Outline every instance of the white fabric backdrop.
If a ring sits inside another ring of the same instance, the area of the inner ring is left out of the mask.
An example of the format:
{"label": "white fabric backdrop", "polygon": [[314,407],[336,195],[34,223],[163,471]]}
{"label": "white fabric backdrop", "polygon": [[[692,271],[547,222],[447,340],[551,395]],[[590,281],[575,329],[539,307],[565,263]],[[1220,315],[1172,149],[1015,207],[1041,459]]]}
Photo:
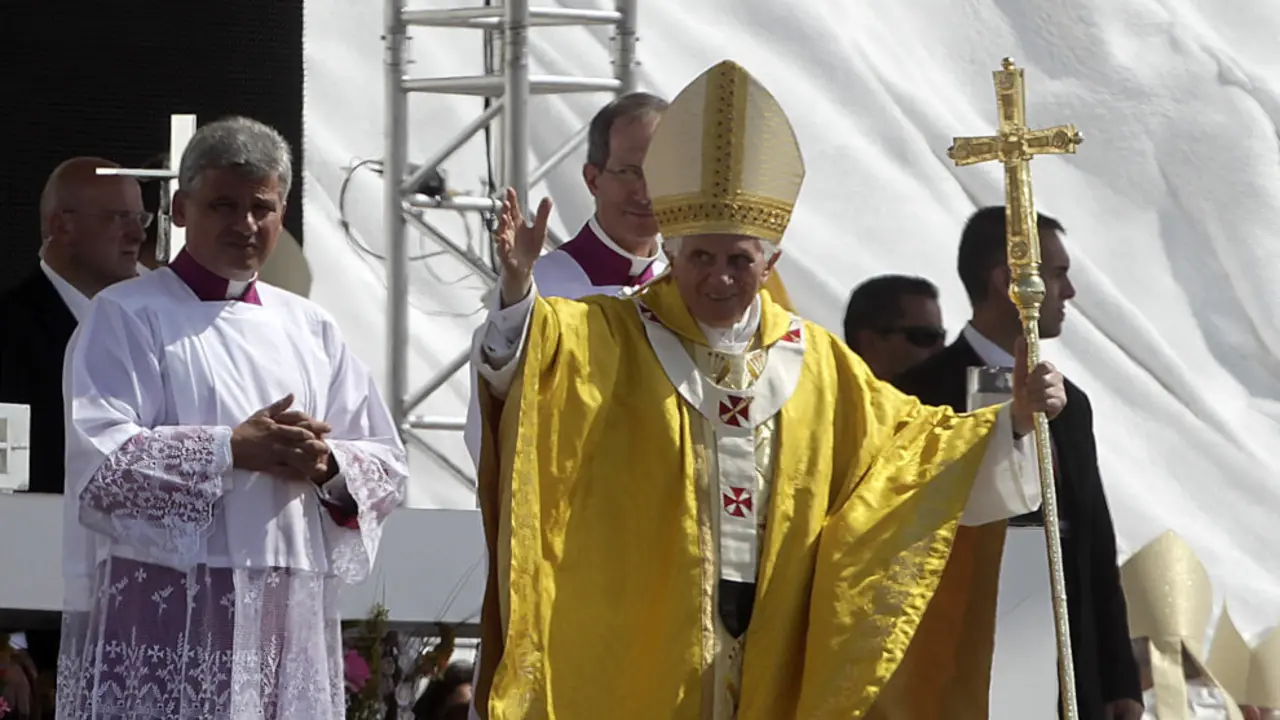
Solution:
{"label": "white fabric backdrop", "polygon": [[[838,331],[847,294],[862,279],[881,272],[921,273],[941,285],[948,325],[958,331],[969,311],[953,262],[961,224],[976,206],[1003,201],[998,167],[955,168],[944,155],[953,135],[988,134],[996,122],[991,73],[1008,54],[1027,69],[1029,119],[1037,127],[1073,121],[1087,137],[1077,157],[1038,159],[1033,166],[1038,207],[1066,223],[1078,294],[1063,337],[1045,350],[1093,399],[1102,470],[1124,558],[1169,527],[1183,535],[1201,557],[1248,639],[1280,621],[1280,359],[1280,240],[1280,167],[1276,123],[1280,115],[1280,4],[1256,0],[920,0],[909,3],[779,2],[775,0],[706,0],[678,3],[640,1],[640,86],[670,97],[705,68],[726,57],[742,63],[773,91],[794,121],[807,162],[808,178],[784,245],[781,272],[802,314]],[[383,263],[356,250],[338,225],[337,202],[345,165],[383,154],[382,4],[348,0],[310,0],[306,15],[306,253],[314,275],[312,295],[334,313],[362,357],[385,377],[385,273]],[[434,255],[413,262],[411,385],[419,385],[466,346],[480,315],[482,284],[452,258]],[[533,72],[609,76],[608,30],[535,28],[531,33]],[[413,33],[411,75],[478,75],[483,60],[479,31],[433,29]],[[419,162],[481,111],[479,99],[414,96],[410,117],[412,162]],[[535,166],[589,119],[607,95],[535,97],[531,133]],[[533,192],[557,200],[557,230],[575,230],[589,213],[590,199],[580,180],[581,150]],[[415,451],[412,505],[474,508],[472,489]],[[347,192],[347,217],[360,241],[381,252],[381,179],[360,169]],[[478,192],[484,172],[484,145],[476,140],[445,166],[455,188]],[[418,412],[461,418],[468,385],[462,372]],[[460,432],[427,434],[457,465],[468,466]],[[444,212],[432,217],[455,234],[465,225]],[[568,0],[566,6],[608,8],[607,0]],[[439,251],[428,239],[414,253]],[[449,7],[436,0],[413,7]]]}

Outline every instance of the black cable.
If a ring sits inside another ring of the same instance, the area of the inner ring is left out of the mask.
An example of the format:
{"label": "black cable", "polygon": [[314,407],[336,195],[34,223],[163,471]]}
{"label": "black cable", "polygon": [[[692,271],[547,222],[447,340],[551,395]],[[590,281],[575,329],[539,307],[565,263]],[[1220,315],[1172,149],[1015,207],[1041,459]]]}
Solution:
{"label": "black cable", "polygon": [[[370,158],[361,160],[355,163],[346,173],[340,187],[337,201],[340,225],[349,243],[359,251],[371,257],[386,262],[387,257],[371,249],[360,240],[352,229],[345,213],[345,199],[349,185],[356,171],[362,167],[369,166],[378,166],[378,172],[382,173],[385,181],[389,181],[382,172],[383,163],[381,159]],[[408,257],[409,261],[420,261],[443,253],[435,252]]]}
{"label": "black cable", "polygon": [[[360,240],[353,231],[345,213],[345,197],[351,180],[357,170],[365,166],[377,166],[376,171],[382,173],[383,159],[365,159],[357,162],[348,170],[341,184],[338,196],[338,208],[340,224],[348,240],[359,252],[382,261],[388,259],[371,249]],[[492,197],[497,193],[496,180],[492,148],[492,133],[491,123],[484,126],[484,132],[487,196]],[[484,34],[483,48],[484,56],[484,72],[488,76],[494,72],[492,59],[493,51],[492,33],[487,30]],[[497,229],[497,213],[481,213],[481,221],[487,238]],[[442,253],[436,252],[409,257],[410,261],[422,260]],[[496,256],[489,251],[489,262],[491,269],[497,272],[498,264]],[[483,99],[483,108],[486,112],[491,106],[493,99],[486,95]],[[484,0],[483,7],[492,7],[492,0]],[[467,230],[469,245],[471,238],[469,226],[464,222],[464,226]]]}

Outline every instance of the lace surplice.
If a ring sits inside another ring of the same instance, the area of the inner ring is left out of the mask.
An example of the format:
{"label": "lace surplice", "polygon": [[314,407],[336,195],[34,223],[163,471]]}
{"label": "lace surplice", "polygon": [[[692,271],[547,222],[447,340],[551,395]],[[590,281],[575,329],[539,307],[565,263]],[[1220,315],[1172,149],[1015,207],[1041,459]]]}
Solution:
{"label": "lace surplice", "polygon": [[88,584],[91,595],[81,608],[64,613],[58,680],[57,717],[72,720],[204,720],[210,718],[342,718],[345,712],[337,595],[340,583],[360,580],[369,571],[381,519],[401,500],[396,471],[361,442],[328,441],[358,508],[361,530],[341,529],[326,516],[324,528],[331,572],[323,573],[286,568],[216,568],[199,561],[231,461],[227,428],[168,427],[141,431],[110,455],[80,493],[81,522],[120,545],[145,554],[156,563],[108,555],[98,561]]}

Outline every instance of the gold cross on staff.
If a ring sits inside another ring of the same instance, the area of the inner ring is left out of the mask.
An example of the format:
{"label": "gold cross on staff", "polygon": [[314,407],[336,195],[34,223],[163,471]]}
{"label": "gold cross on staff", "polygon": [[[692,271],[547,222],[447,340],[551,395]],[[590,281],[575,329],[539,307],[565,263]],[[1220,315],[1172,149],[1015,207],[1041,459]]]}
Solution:
{"label": "gold cross on staff", "polygon": [[[1000,127],[996,136],[955,138],[948,154],[958,167],[996,160],[1005,166],[1006,220],[1008,263],[1011,274],[1009,293],[1019,312],[1026,344],[1028,365],[1033,368],[1040,363],[1038,320],[1046,290],[1040,272],[1040,245],[1030,179],[1029,161],[1036,155],[1073,153],[1083,139],[1072,124],[1038,130],[1026,127],[1023,70],[1016,67],[1011,58],[1004,58],[1001,69],[994,73]],[[1079,715],[1074,677],[1074,660],[1071,647],[1058,509],[1050,432],[1046,415],[1038,412],[1035,416],[1035,436],[1055,625],[1060,691],[1064,720],[1077,720]]]}
{"label": "gold cross on staff", "polygon": [[1026,126],[1023,69],[1016,67],[1012,58],[1004,58],[1001,70],[993,72],[997,99],[999,126],[997,136],[955,138],[947,154],[959,167],[991,161],[999,161],[1005,165],[1006,181],[1006,219],[1009,235],[1009,264],[1039,264],[1040,256],[1028,162],[1038,154],[1073,154],[1084,139],[1073,125],[1063,125],[1034,131]]}

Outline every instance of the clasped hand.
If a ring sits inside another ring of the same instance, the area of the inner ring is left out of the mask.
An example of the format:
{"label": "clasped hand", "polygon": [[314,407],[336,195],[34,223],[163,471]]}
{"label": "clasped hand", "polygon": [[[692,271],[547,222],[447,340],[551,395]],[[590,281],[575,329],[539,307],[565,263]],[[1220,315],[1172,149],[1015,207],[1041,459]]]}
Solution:
{"label": "clasped hand", "polygon": [[1058,416],[1067,403],[1064,376],[1049,362],[1039,362],[1034,369],[1028,368],[1026,341],[1019,337],[1015,347],[1015,364],[1013,375],[1012,421],[1015,435],[1021,437],[1034,431],[1034,413],[1043,412],[1050,421]]}
{"label": "clasped hand", "polygon": [[327,423],[311,418],[299,410],[290,410],[294,397],[290,394],[255,413],[233,430],[232,443],[233,465],[240,469],[269,473],[288,479],[322,484],[330,474],[330,452],[323,436],[332,430]]}

